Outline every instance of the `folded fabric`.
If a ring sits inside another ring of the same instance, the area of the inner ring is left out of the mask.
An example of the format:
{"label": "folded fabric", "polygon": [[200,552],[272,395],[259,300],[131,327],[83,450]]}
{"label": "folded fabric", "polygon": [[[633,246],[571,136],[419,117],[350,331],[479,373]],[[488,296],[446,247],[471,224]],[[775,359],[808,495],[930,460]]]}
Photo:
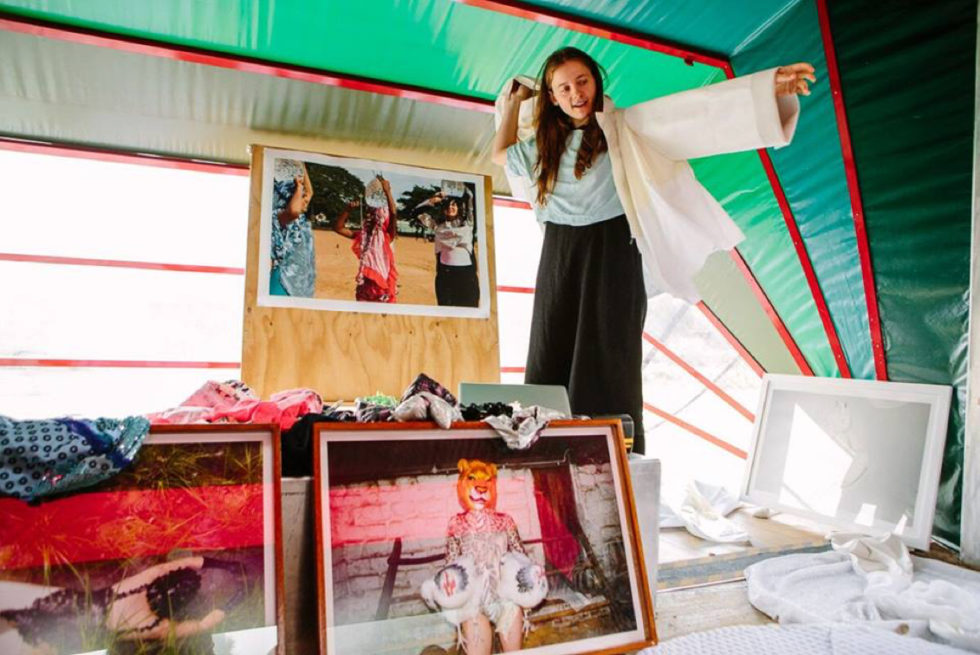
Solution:
{"label": "folded fabric", "polygon": [[102,418],[93,420],[64,418],[18,421],[0,415],[0,492],[29,501],[94,485],[113,476],[131,464],[151,426],[144,417],[128,417],[121,420]]}
{"label": "folded fabric", "polygon": [[753,606],[782,623],[867,622],[872,626],[895,629],[980,652],[980,573],[926,558],[910,557],[913,567],[912,583],[903,588],[881,583],[874,573],[868,574],[856,572],[849,552],[827,552],[816,554],[799,554],[769,559],[746,568],[749,600]]}
{"label": "folded fabric", "polygon": [[323,405],[322,399],[316,392],[309,389],[294,389],[277,392],[267,401],[263,401],[241,381],[228,381],[224,382],[208,381],[177,407],[146,415],[152,424],[229,423],[278,423],[282,430],[287,430],[304,414],[321,412]]}
{"label": "folded fabric", "polygon": [[749,543],[749,535],[734,523],[725,517],[739,506],[739,501],[722,486],[711,485],[694,479],[688,484],[685,497],[678,508],[674,509],[667,503],[660,503],[660,528],[684,527],[692,534],[700,538],[720,543]]}
{"label": "folded fabric", "polygon": [[526,407],[521,407],[520,403],[516,401],[510,404],[512,411],[510,415],[488,416],[482,420],[494,429],[504,440],[509,448],[513,450],[525,450],[535,443],[550,421],[569,417],[560,411],[534,405]]}

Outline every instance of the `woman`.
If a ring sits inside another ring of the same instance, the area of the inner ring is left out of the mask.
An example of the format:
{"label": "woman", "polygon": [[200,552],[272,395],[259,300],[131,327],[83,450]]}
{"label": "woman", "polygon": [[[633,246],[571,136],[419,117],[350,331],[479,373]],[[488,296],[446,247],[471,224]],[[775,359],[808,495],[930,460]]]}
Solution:
{"label": "woman", "polygon": [[367,185],[365,192],[366,210],[362,218],[361,229],[355,232],[346,226],[350,211],[360,205],[359,201],[352,201],[335,222],[334,229],[338,234],[353,240],[352,250],[358,258],[359,264],[356,280],[355,299],[361,301],[395,303],[397,299],[397,271],[391,245],[397,234],[397,207],[393,198],[389,181],[379,175]]}
{"label": "woman", "polygon": [[272,233],[272,267],[270,279],[270,294],[309,297],[314,296],[315,282],[315,259],[312,229],[306,213],[313,195],[313,189],[304,163],[296,160],[275,159]]}
{"label": "woman", "polygon": [[[438,305],[446,306],[478,307],[480,294],[478,277],[473,248],[474,227],[471,191],[466,187],[462,198],[447,196],[440,191],[416,207],[415,212],[420,222],[427,228],[433,231],[436,262],[435,288]],[[442,221],[437,221],[428,213],[420,210],[437,207],[444,204]]]}
{"label": "woman", "polygon": [[493,146],[493,162],[504,165],[516,194],[528,189],[537,219],[546,227],[538,274],[525,378],[527,382],[566,385],[575,414],[631,414],[635,427],[634,450],[644,452],[642,417],[642,332],[648,298],[664,290],[693,302],[698,298],[692,279],[712,251],[732,248],[743,236],[721,207],[695,179],[686,158],[788,144],[799,112],[795,94],[809,95],[807,80],[815,81],[812,65],[795,64],[646,102],[620,111],[603,94],[603,77],[597,62],[576,48],[562,48],[547,58],[537,85],[543,92],[533,101],[534,90],[515,80],[498,99],[499,123]]}

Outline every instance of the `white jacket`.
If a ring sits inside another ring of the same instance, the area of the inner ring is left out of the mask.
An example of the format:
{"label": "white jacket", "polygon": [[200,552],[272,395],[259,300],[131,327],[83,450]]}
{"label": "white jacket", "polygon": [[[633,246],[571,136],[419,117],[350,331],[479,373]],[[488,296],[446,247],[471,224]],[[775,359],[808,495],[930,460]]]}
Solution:
{"label": "white jacket", "polygon": [[[607,96],[596,118],[607,139],[615,186],[643,261],[645,288],[650,298],[664,291],[695,304],[700,298],[693,279],[713,251],[733,249],[745,236],[711,194],[696,179],[687,159],[789,144],[799,118],[799,100],[795,95],[774,97],[775,68],[648,101],[618,110]],[[517,139],[524,140],[534,136],[533,115],[537,96],[520,104]],[[531,179],[507,176],[514,196],[532,203],[534,186]],[[512,82],[508,81],[496,102],[498,127],[504,100]]]}

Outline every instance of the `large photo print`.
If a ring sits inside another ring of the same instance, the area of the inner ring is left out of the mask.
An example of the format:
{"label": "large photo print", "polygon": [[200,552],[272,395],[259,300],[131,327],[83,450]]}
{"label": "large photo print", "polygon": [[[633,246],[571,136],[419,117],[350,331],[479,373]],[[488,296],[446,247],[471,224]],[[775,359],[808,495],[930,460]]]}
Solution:
{"label": "large photo print", "polygon": [[144,442],[132,466],[92,487],[31,504],[8,496],[0,500],[0,654],[19,653],[136,655],[140,653],[206,653],[216,655],[265,655],[284,652],[280,638],[282,582],[279,572],[277,456],[278,438],[272,428],[260,426],[156,426]]}
{"label": "large photo print", "polygon": [[483,176],[287,150],[265,149],[262,164],[262,186],[257,305],[363,312],[488,318],[490,305],[484,182]]}
{"label": "large photo print", "polygon": [[316,481],[321,602],[320,615],[323,651],[335,655],[366,653],[397,655],[485,655],[503,652],[559,654],[632,651],[652,642],[655,635],[618,431],[608,424],[548,429],[529,451],[513,451],[486,426],[464,425],[449,430],[399,429],[360,431],[342,426],[321,426],[317,439]]}

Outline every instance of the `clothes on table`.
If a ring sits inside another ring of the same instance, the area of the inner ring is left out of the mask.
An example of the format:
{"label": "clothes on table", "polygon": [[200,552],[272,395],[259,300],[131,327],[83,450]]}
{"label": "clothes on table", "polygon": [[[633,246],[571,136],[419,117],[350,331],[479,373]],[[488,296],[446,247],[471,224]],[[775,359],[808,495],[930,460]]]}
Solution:
{"label": "clothes on table", "polygon": [[130,465],[138,452],[149,430],[150,423],[143,417],[128,417],[121,420],[105,418],[91,420],[66,418],[19,421],[0,415],[0,492],[28,501],[89,487],[110,478]]}

